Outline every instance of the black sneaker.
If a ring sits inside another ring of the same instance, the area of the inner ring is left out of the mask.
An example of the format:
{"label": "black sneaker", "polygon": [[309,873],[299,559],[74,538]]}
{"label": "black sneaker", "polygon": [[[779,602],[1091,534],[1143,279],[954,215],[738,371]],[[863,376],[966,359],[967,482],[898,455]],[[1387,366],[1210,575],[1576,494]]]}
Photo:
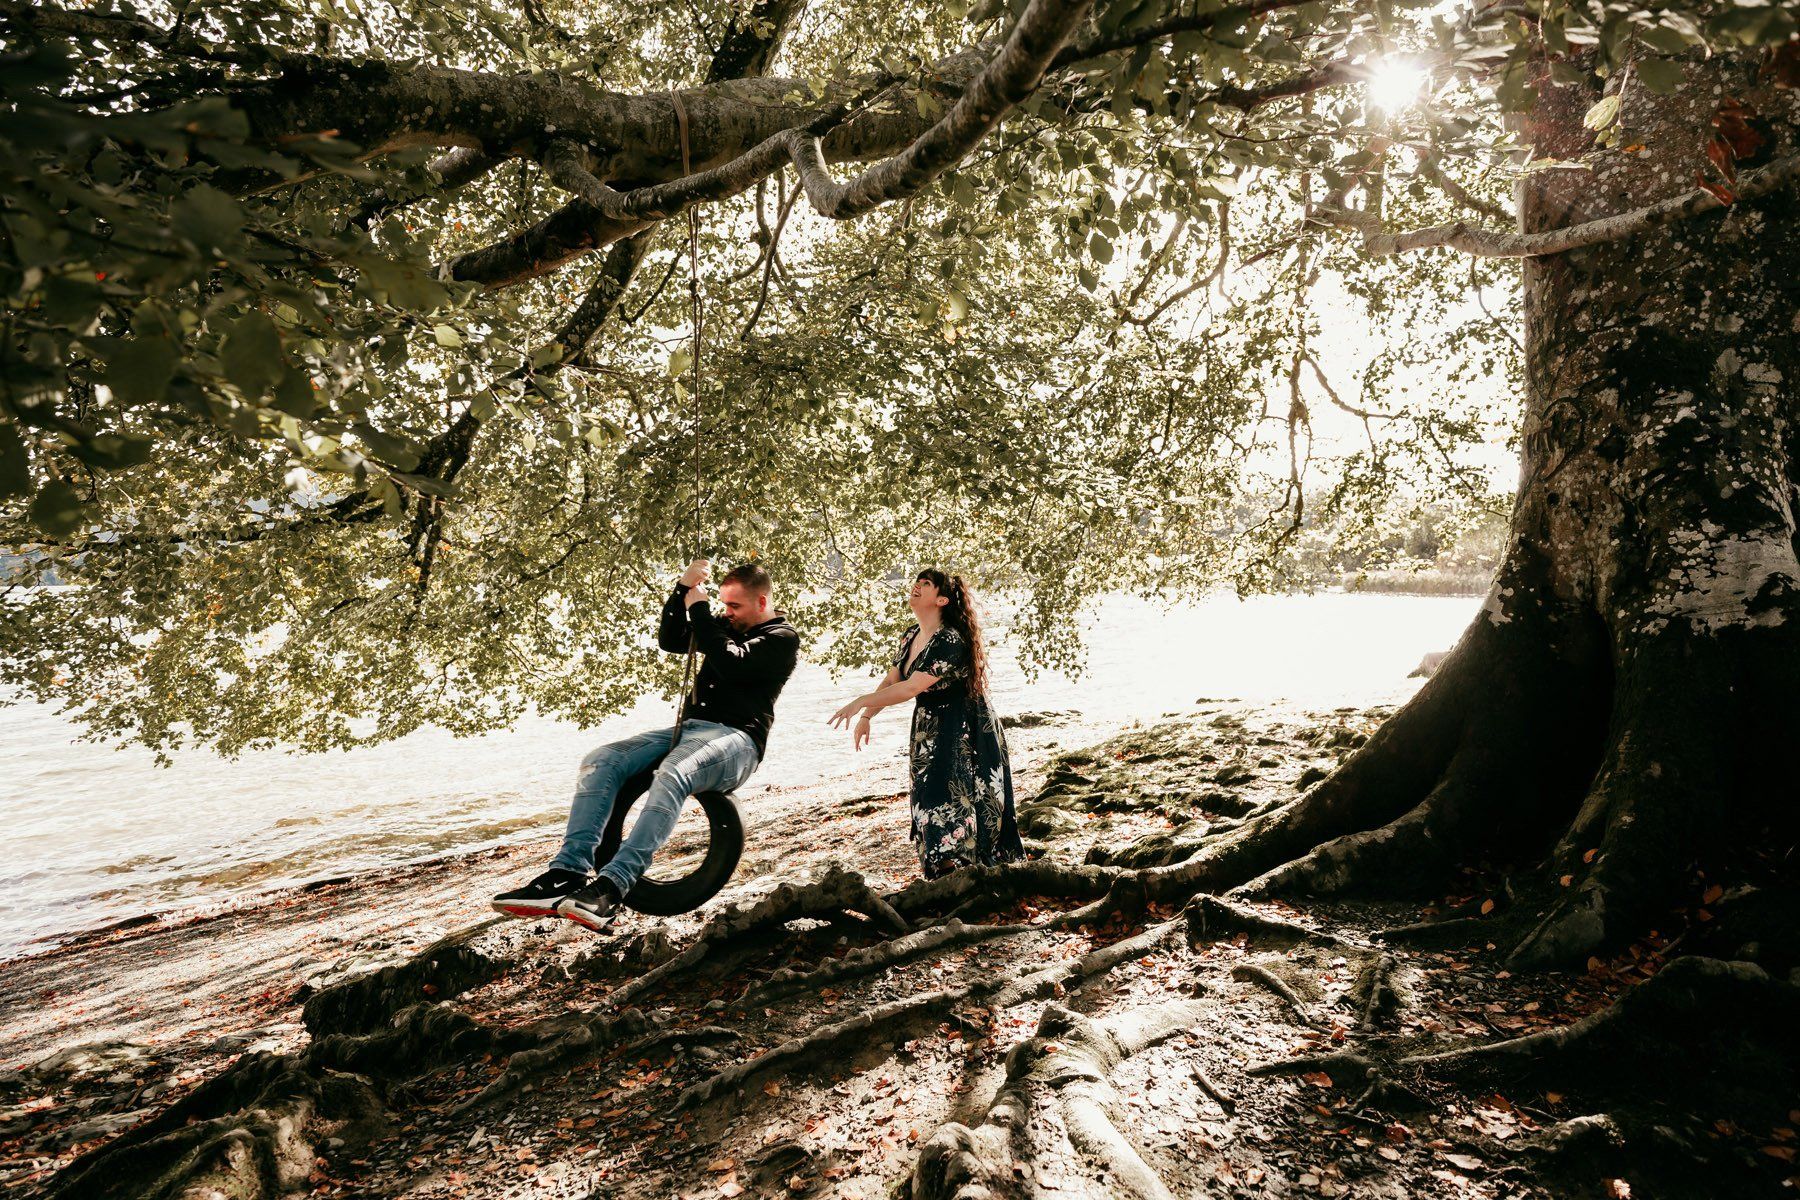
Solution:
{"label": "black sneaker", "polygon": [[613,881],[604,876],[599,876],[562,900],[557,907],[559,914],[594,931],[601,931],[610,926],[622,899]]}
{"label": "black sneaker", "polygon": [[538,876],[523,887],[496,895],[490,903],[496,911],[509,916],[527,918],[556,916],[558,903],[582,886],[588,879],[584,873],[558,868],[552,868]]}

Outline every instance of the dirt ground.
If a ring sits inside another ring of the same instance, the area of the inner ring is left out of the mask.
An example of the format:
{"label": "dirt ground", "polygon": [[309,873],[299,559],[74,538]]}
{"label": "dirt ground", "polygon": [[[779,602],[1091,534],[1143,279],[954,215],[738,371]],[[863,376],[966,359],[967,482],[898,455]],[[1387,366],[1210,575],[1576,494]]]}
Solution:
{"label": "dirt ground", "polygon": [[[1252,903],[1201,895],[1176,903],[1136,900],[1119,878],[1183,860],[1210,836],[1292,799],[1369,736],[1382,710],[1313,712],[1221,702],[1075,750],[1055,746],[1055,714],[1018,733],[1020,822],[1038,867],[919,886],[904,795],[769,795],[748,814],[753,852],[733,885],[698,913],[665,922],[630,914],[603,937],[567,922],[486,920],[484,897],[539,868],[547,841],[302,888],[214,916],[111,930],[8,965],[0,987],[0,1183],[18,1195],[360,1195],[413,1197],[1062,1196],[1594,1197],[1795,1195],[1800,1096],[1784,1090],[1794,1071],[1709,1042],[1704,1062],[1662,1022],[1611,1018],[1656,1007],[1617,1003],[1705,939],[1706,908],[1671,914],[1670,927],[1579,973],[1509,974],[1482,923],[1505,921],[1513,897],[1498,875],[1419,902]],[[694,850],[677,840],[671,870]]]}

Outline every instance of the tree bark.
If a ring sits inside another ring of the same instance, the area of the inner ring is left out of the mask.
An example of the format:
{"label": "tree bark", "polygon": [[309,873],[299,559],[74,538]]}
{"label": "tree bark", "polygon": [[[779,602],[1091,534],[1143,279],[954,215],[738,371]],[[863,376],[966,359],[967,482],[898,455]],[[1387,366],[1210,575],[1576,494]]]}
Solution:
{"label": "tree bark", "polygon": [[[1800,351],[1800,224],[1792,191],[1780,190],[1623,237],[1525,261],[1527,375],[1521,476],[1506,558],[1482,611],[1432,681],[1334,775],[1289,807],[1241,827],[1193,860],[1164,869],[1151,890],[1163,893],[1243,885],[1249,893],[1423,890],[1442,884],[1448,868],[1497,857],[1543,865],[1544,915],[1512,956],[1524,966],[1568,962],[1640,933],[1687,900],[1696,864],[1741,861],[1752,848],[1791,846],[1797,825],[1779,773],[1800,732],[1800,623],[1793,458]],[[1596,154],[1583,118],[1600,91],[1545,82],[1525,129],[1536,159],[1588,159],[1592,169],[1541,169],[1524,178],[1518,208],[1526,235],[1614,217],[1719,179],[1706,154],[1722,100],[1748,105],[1761,145],[1737,138],[1745,169],[1794,153],[1800,95],[1759,79],[1752,54],[1687,64],[1688,85],[1669,97],[1628,82],[1620,118],[1627,150]]]}

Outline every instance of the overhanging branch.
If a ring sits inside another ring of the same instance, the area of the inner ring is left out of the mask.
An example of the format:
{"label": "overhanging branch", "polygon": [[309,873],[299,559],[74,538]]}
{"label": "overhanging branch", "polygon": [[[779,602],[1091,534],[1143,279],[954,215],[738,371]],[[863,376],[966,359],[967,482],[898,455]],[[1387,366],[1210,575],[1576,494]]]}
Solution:
{"label": "overhanging branch", "polygon": [[[1368,214],[1342,209],[1317,209],[1312,216],[1313,223],[1361,232],[1364,252],[1380,258],[1422,249],[1446,247],[1484,258],[1525,258],[1556,254],[1584,246],[1622,239],[1724,207],[1726,202],[1705,188],[1696,189],[1640,208],[1572,226],[1533,233],[1504,232],[1477,227],[1461,222],[1397,233],[1381,232],[1379,221]],[[1759,171],[1742,176],[1735,199],[1748,201],[1777,191],[1800,179],[1800,154],[1775,161]]]}

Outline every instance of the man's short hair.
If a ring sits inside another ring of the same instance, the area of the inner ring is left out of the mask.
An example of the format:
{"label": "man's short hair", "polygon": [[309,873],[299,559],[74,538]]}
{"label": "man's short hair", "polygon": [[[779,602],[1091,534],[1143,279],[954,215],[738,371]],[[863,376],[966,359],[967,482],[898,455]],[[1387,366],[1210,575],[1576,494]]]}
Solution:
{"label": "man's short hair", "polygon": [[751,562],[736,566],[721,577],[720,586],[733,582],[748,591],[768,596],[772,589],[772,581],[768,572],[758,564]]}

